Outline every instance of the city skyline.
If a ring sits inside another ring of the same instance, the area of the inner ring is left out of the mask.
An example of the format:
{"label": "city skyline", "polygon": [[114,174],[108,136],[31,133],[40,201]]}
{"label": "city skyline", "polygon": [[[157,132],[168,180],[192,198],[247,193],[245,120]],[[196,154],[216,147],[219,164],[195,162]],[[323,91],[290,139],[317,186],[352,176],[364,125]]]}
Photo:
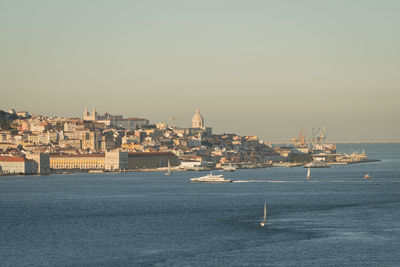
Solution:
{"label": "city skyline", "polygon": [[397,52],[400,43],[398,10],[400,3],[396,1],[334,1],[330,2],[310,1],[257,1],[250,3],[225,1],[213,2],[151,1],[147,2],[51,1],[0,1],[1,94],[0,109],[6,111],[11,108],[36,114],[81,117],[84,108],[97,107],[98,112],[148,118],[152,123],[168,122],[171,116],[177,117],[176,124],[183,127],[189,126],[194,111],[197,106],[205,118],[205,124],[212,127],[216,133],[237,133],[243,135],[256,135],[267,141],[284,141],[294,137],[303,126],[310,137],[312,127],[330,127],[329,140],[400,140],[400,126],[398,122],[400,91],[400,80],[398,76],[400,57]]}

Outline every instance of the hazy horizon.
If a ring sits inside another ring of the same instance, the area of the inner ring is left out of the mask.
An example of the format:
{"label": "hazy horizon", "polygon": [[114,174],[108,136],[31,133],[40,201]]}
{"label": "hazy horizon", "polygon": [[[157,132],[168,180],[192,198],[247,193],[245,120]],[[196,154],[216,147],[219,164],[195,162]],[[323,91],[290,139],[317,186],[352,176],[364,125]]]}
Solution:
{"label": "hazy horizon", "polygon": [[328,140],[400,140],[399,114],[400,86],[400,1],[200,1],[0,1],[0,109],[6,111],[11,108],[49,116],[68,116],[81,117],[85,107],[96,108],[99,113],[121,114],[127,117],[145,117],[153,123],[162,122],[170,123],[169,118],[175,115],[177,126],[188,127],[197,106],[205,119],[205,125],[213,127],[215,133],[237,133],[243,135],[256,135],[267,141],[283,141],[295,137],[302,126],[310,137],[312,127],[329,127]]}

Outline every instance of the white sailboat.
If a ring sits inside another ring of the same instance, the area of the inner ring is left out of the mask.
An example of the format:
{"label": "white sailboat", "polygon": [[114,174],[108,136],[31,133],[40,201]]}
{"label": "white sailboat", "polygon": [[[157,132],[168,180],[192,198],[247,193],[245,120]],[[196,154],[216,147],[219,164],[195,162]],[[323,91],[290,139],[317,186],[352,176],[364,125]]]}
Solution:
{"label": "white sailboat", "polygon": [[267,211],[266,207],[266,203],[265,202],[264,209],[264,219],[260,224],[263,228],[266,224]]}
{"label": "white sailboat", "polygon": [[172,173],[171,169],[170,160],[168,160],[168,164],[167,171],[165,174],[165,175],[170,176]]}
{"label": "white sailboat", "polygon": [[310,167],[308,167],[307,175],[307,179],[310,179],[311,178],[311,174]]}

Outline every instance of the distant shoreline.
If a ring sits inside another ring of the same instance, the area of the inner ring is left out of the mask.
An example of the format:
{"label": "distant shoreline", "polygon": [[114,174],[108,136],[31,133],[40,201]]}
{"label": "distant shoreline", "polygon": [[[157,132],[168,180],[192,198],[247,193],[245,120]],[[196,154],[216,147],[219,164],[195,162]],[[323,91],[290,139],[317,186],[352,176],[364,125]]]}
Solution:
{"label": "distant shoreline", "polygon": [[[399,141],[395,141],[391,140],[392,141],[378,140],[366,140],[356,141],[352,140],[348,141],[334,141],[330,140],[332,141],[326,141],[326,143],[341,144],[348,144],[355,143],[353,144],[367,143],[371,144],[376,143],[400,143],[400,139]],[[293,142],[287,142],[289,141],[281,142],[276,141],[272,142],[267,142],[270,144],[293,144]]]}

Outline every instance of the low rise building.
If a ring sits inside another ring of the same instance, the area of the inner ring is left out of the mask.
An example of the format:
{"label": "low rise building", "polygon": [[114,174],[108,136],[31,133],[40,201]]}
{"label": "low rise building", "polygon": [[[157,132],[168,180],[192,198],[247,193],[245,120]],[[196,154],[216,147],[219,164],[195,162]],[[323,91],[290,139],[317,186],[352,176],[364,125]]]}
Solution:
{"label": "low rise building", "polygon": [[34,154],[27,154],[26,157],[28,159],[34,160],[37,164],[37,169],[38,169],[37,173],[42,174],[48,174],[50,171],[50,161],[49,154],[45,153],[36,153]]}
{"label": "low rise building", "polygon": [[12,156],[0,156],[0,172],[4,174],[36,174],[38,170],[38,166],[36,162],[33,160],[22,157]]}
{"label": "low rise building", "polygon": [[168,160],[171,166],[178,166],[180,162],[177,156],[171,152],[128,152],[128,169],[136,169],[153,168],[168,167]]}
{"label": "low rise building", "polygon": [[6,142],[0,142],[0,150],[4,150],[3,151],[10,149],[16,149],[17,147],[17,145],[12,143]]}
{"label": "low rise building", "polygon": [[128,169],[128,152],[120,151],[121,150],[118,150],[114,151],[110,151],[105,153],[105,169],[108,170],[123,170]]}
{"label": "low rise building", "polygon": [[78,169],[89,170],[104,169],[105,165],[105,154],[80,154],[76,155],[50,155],[50,168],[55,170],[60,169]]}

